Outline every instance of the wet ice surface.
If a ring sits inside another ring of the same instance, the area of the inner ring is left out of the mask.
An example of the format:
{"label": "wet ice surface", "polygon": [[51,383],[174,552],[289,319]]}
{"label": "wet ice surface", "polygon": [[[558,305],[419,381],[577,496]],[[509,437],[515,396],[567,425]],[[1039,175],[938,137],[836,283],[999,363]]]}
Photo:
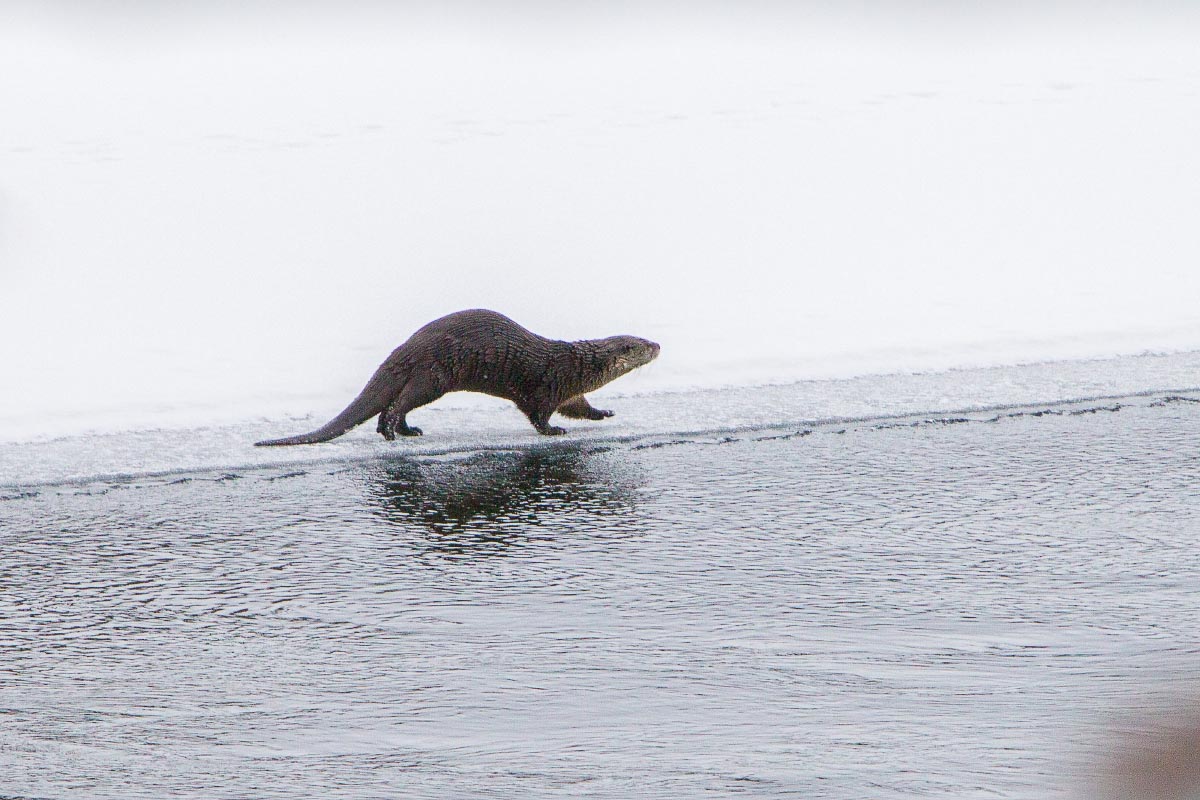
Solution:
{"label": "wet ice surface", "polygon": [[1,536],[0,786],[16,797],[691,797],[1048,797],[1076,788],[1092,769],[1087,755],[1108,735],[1109,713],[1165,679],[1193,679],[1200,626],[1197,483],[1200,393],[702,435],[648,435],[621,442],[557,441],[502,450],[202,472],[4,490]]}
{"label": "wet ice surface", "polygon": [[[616,416],[600,422],[554,419],[568,429],[571,442],[596,444],[651,435],[702,433],[718,436],[753,428],[781,428],[919,413],[942,413],[1156,392],[1167,393],[1191,390],[1200,371],[1200,350],[1174,354],[1056,362],[914,374],[867,375],[841,380],[814,380],[771,386],[734,386],[703,391],[638,392],[640,376],[658,367],[653,364],[590,396],[598,407],[615,410]],[[357,393],[357,388],[326,406],[325,414],[214,426],[147,427],[97,435],[6,441],[0,432],[0,494],[11,488],[113,477],[179,474],[208,469],[225,470],[289,464],[296,467],[335,461],[353,463],[400,455],[439,455],[545,444],[511,402],[460,391],[413,412],[409,421],[426,431],[423,437],[387,443],[377,435],[373,420],[335,440],[315,446],[254,448],[252,442],[313,430],[334,416]]]}

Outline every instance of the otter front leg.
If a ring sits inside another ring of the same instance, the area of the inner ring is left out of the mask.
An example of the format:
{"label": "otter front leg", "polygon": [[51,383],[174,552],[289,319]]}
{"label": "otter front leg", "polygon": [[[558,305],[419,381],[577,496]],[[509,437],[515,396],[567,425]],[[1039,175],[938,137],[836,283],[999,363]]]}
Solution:
{"label": "otter front leg", "polygon": [[554,410],[553,407],[532,408],[524,405],[519,405],[519,407],[526,415],[532,424],[538,432],[544,435],[561,435],[566,433],[566,430],[560,427],[549,425],[549,419]]}
{"label": "otter front leg", "polygon": [[578,395],[559,405],[557,412],[565,417],[594,420],[601,420],[613,416],[613,412],[609,410],[602,410],[592,407],[584,395]]}

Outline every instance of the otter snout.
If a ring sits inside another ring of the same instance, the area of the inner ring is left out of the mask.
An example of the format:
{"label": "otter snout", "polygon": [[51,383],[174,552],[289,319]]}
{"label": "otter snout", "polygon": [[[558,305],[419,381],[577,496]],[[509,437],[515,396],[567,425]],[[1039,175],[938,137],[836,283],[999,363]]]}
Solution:
{"label": "otter snout", "polygon": [[661,348],[659,344],[655,342],[647,340],[641,340],[642,349],[638,356],[639,365],[644,365],[658,357]]}

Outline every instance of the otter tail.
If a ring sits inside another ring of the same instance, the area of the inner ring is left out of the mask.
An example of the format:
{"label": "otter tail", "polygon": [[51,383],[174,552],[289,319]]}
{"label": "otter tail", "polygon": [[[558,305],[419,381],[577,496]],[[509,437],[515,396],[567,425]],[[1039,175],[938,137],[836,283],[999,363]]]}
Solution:
{"label": "otter tail", "polygon": [[325,442],[340,436],[352,428],[383,412],[396,392],[396,377],[389,371],[381,367],[356,398],[339,414],[319,429],[303,434],[277,439],[256,442],[254,446],[280,446],[306,444]]}

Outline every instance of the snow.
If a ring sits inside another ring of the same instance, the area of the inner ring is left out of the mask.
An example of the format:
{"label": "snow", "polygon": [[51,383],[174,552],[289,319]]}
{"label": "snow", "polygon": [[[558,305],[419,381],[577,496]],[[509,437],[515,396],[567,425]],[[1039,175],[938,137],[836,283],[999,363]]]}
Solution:
{"label": "snow", "polygon": [[[332,4],[306,4],[307,23],[274,4],[186,13],[130,4],[106,21],[69,3],[7,6],[0,42],[0,441],[214,426],[285,425],[288,418],[326,418],[341,409],[383,357],[421,324],[457,308],[494,307],[543,335],[571,339],[631,332],[663,343],[661,360],[607,390],[617,397],[1200,349],[1200,149],[1200,55],[1195,14],[1183,6],[1109,6],[1105,15],[1062,4],[974,14],[931,3],[897,4],[877,13],[713,4],[694,9],[663,3],[617,13],[595,5],[575,14],[535,3],[390,10],[368,5],[339,17]],[[490,401],[460,395],[438,402],[445,409],[497,409]],[[1005,392],[981,380],[967,402],[987,405]]]}

